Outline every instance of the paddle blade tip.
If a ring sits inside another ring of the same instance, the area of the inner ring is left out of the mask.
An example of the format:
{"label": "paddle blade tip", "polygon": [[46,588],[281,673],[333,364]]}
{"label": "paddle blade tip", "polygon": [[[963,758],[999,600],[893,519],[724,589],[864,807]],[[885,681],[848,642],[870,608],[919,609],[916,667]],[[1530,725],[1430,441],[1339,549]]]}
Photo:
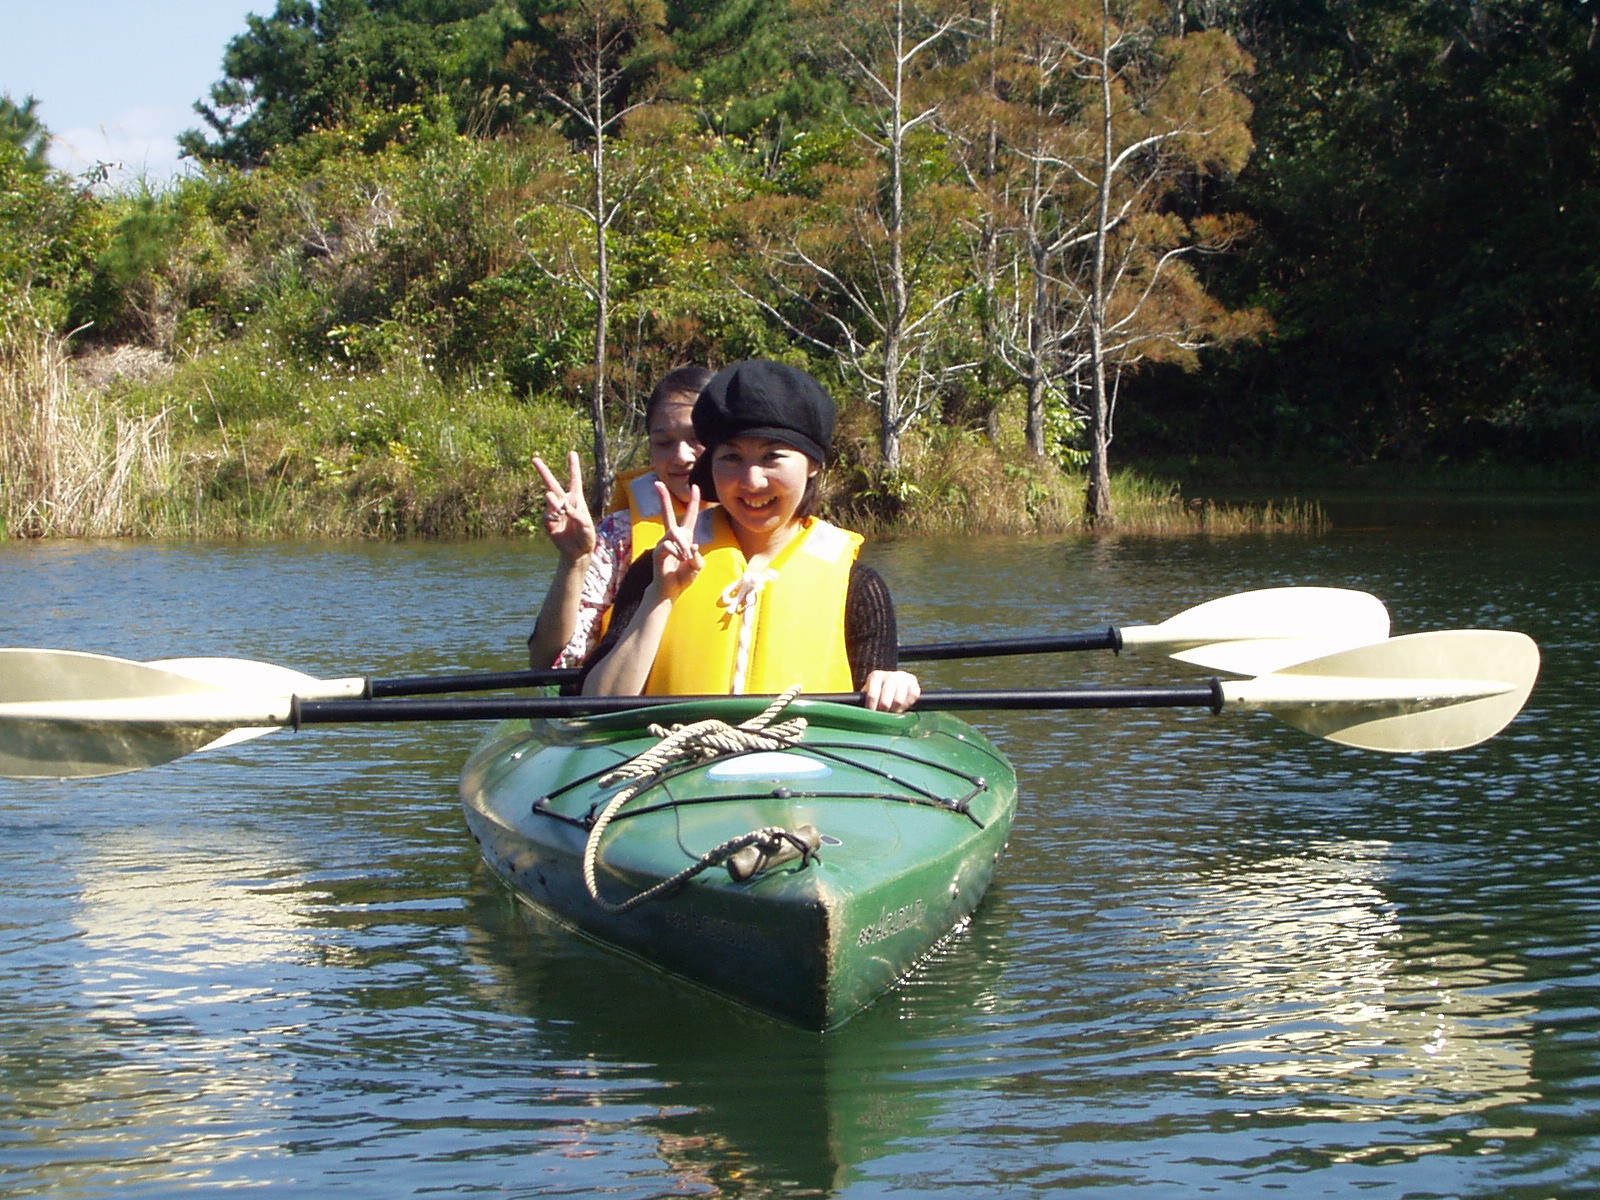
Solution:
{"label": "paddle blade tip", "polygon": [[[1391,754],[1429,753],[1468,749],[1500,734],[1525,707],[1541,667],[1540,651],[1533,639],[1517,631],[1457,630],[1413,634],[1289,667],[1274,679],[1302,683],[1307,702],[1271,707],[1275,714],[1296,727],[1339,744]],[[1334,694],[1356,679],[1372,685],[1366,698]],[[1324,701],[1315,699],[1319,683],[1328,690]]]}

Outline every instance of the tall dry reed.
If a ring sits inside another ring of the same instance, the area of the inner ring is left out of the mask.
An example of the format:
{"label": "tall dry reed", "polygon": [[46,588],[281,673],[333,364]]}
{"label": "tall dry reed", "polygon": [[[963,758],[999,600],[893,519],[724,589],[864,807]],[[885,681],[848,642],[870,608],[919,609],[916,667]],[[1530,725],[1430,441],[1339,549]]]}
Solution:
{"label": "tall dry reed", "polygon": [[166,410],[147,416],[126,413],[102,400],[96,390],[75,387],[69,374],[66,340],[27,317],[14,315],[0,337],[0,532],[13,537],[100,537],[147,533],[141,514],[147,499],[158,494],[174,474]]}

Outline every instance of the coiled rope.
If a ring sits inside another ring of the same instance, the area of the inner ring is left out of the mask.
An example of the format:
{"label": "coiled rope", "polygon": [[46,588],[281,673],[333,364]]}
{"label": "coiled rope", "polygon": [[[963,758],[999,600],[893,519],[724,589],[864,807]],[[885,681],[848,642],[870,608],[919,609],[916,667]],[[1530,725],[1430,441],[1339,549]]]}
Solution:
{"label": "coiled rope", "polygon": [[583,857],[584,881],[594,902],[609,913],[621,914],[673,890],[692,877],[716,865],[747,846],[755,845],[768,853],[789,842],[808,859],[813,851],[802,839],[780,827],[766,827],[729,840],[702,854],[693,865],[618,904],[600,896],[597,879],[597,865],[602,834],[618,812],[668,766],[684,761],[706,761],[757,750],[780,750],[798,745],[808,723],[802,716],[774,725],[773,721],[802,690],[797,683],[780,695],[759,714],[734,727],[716,718],[669,727],[649,724],[648,731],[662,741],[598,779],[600,787],[631,779],[607,804],[590,829]]}

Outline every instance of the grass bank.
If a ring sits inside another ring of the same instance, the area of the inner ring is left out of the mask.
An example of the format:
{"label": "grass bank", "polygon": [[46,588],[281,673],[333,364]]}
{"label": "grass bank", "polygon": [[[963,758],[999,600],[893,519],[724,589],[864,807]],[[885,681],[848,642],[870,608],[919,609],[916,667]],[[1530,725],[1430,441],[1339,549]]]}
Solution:
{"label": "grass bank", "polygon": [[1191,494],[1232,495],[1294,492],[1305,496],[1357,492],[1459,492],[1490,493],[1590,491],[1600,489],[1600,459],[1547,463],[1524,461],[1439,462],[1386,462],[1352,465],[1322,460],[1282,461],[1190,457],[1154,460],[1145,464],[1148,469]]}
{"label": "grass bank", "polygon": [[574,443],[583,432],[574,414],[559,405],[526,403],[493,376],[444,380],[420,354],[400,354],[377,368],[363,369],[332,359],[312,365],[279,353],[269,341],[230,343],[171,364],[138,352],[71,360],[57,342],[45,337],[27,353],[4,359],[0,390],[0,526],[9,537],[465,537],[507,533],[535,507],[529,458]]}
{"label": "grass bank", "polygon": [[[314,363],[282,352],[269,337],[245,337],[169,362],[148,351],[127,350],[74,359],[59,337],[26,331],[4,339],[0,362],[0,533],[12,537],[464,537],[507,534],[531,529],[543,502],[529,460],[588,444],[587,424],[570,403],[520,397],[495,374],[446,378],[422,350],[401,345],[379,365],[358,366],[334,353]],[[973,432],[934,426],[907,440],[905,472],[891,485],[880,484],[862,463],[870,448],[870,413],[847,407],[841,430],[841,461],[828,473],[828,509],[841,520],[864,531],[935,534],[1072,530],[1085,527],[1083,478],[1030,458],[1018,437],[997,446]],[[1124,470],[1113,478],[1119,532],[1178,533],[1317,529],[1326,522],[1315,506],[1271,502],[1232,506],[1187,500],[1173,482]]]}

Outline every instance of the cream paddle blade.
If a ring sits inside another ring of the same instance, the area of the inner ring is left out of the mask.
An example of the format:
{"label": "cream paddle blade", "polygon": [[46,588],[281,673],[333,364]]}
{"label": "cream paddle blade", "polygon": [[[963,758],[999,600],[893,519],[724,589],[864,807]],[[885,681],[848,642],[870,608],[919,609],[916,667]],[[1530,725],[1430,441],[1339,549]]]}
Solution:
{"label": "cream paddle blade", "polygon": [[[0,705],[47,702],[83,705],[75,710],[89,719],[7,722],[7,736],[0,740],[0,775],[23,777],[85,777],[135,770],[200,750],[221,748],[270,733],[281,725],[234,727],[207,717],[243,693],[257,696],[358,697],[364,694],[364,679],[322,680],[281,666],[235,658],[184,658],[145,664],[99,654],[49,649],[0,649]],[[190,720],[165,724],[153,718],[164,702],[176,697],[195,698],[183,707]]]}
{"label": "cream paddle blade", "polygon": [[210,691],[185,694],[129,696],[111,698],[0,703],[0,775],[21,778],[81,778],[118,774],[164,763],[213,746],[219,739],[236,731],[276,728],[293,723],[293,698]]}
{"label": "cream paddle blade", "polygon": [[[296,695],[310,699],[361,698],[368,692],[368,681],[363,677],[324,680],[284,667],[259,661],[230,657],[193,657],[153,660],[149,665],[175,672],[219,688],[269,695]],[[277,726],[233,728],[203,746],[200,750],[215,750],[238,744],[273,732]]]}
{"label": "cream paddle blade", "polygon": [[0,648],[0,703],[46,700],[105,699],[129,696],[182,695],[223,691],[265,694],[295,694],[315,699],[353,698],[365,695],[365,678],[320,679],[282,666],[240,658],[185,657],[141,663],[102,654],[54,649]]}
{"label": "cream paddle blade", "polygon": [[1541,659],[1537,645],[1524,634],[1507,631],[1457,630],[1413,634],[1295,664],[1265,677],[1221,683],[1225,707],[1266,710],[1300,729],[1335,742],[1371,750],[1398,753],[1452,750],[1473,746],[1499,733],[1522,709],[1537,677]]}
{"label": "cream paddle blade", "polygon": [[1283,587],[1241,593],[1206,602],[1176,615],[1157,625],[1124,627],[1120,631],[1123,647],[1157,647],[1175,659],[1211,670],[1238,675],[1263,675],[1299,662],[1387,639],[1390,631],[1390,616],[1379,598],[1358,590],[1326,587]]}
{"label": "cream paddle blade", "polygon": [[72,700],[94,700],[130,696],[185,695],[208,693],[225,690],[225,685],[149,665],[100,654],[54,649],[0,648],[0,703]]}
{"label": "cream paddle blade", "polygon": [[308,699],[360,698],[366,695],[369,681],[364,677],[322,679],[274,664],[234,657],[195,657],[154,660],[149,665],[182,674],[219,689],[253,692],[259,694],[293,694]]}
{"label": "cream paddle blade", "polygon": [[[7,722],[0,744],[0,774],[18,777],[91,776],[138,769],[146,765],[200,749],[228,729],[193,723],[157,733],[142,723],[116,720],[112,724],[86,727],[76,723],[41,719]],[[160,668],[103,655],[71,651],[20,648],[0,650],[0,707],[50,702],[67,703],[132,702],[157,698],[201,698],[227,695],[212,684]]]}

